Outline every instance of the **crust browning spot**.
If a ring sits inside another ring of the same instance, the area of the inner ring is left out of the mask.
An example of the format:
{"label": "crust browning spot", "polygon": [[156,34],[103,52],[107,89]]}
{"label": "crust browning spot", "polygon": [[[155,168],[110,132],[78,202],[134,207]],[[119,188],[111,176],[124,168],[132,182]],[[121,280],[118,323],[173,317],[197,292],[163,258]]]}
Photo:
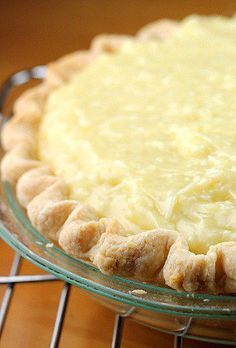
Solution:
{"label": "crust browning spot", "polygon": [[91,50],[96,53],[100,53],[99,54],[104,52],[109,53],[113,53],[117,51],[121,46],[123,44],[128,41],[132,40],[134,39],[130,36],[124,35],[115,35],[103,34],[95,37],[92,41],[91,46]]}

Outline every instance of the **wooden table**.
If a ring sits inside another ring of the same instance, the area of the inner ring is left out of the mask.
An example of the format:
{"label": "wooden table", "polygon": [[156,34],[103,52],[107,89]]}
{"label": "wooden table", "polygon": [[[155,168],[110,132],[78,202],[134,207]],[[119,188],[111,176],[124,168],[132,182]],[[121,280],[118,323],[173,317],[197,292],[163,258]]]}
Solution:
{"label": "wooden table", "polygon": [[[214,13],[232,15],[236,10],[236,0],[224,0],[206,1],[194,0],[173,1],[155,0],[135,0],[117,1],[113,0],[45,1],[2,1],[0,3],[0,81],[4,80],[8,75],[17,70],[25,67],[42,64],[75,50],[88,47],[90,40],[97,34],[103,32],[133,33],[141,26],[156,19],[166,17],[179,19],[191,13],[209,14]],[[55,318],[59,296],[63,283],[59,281],[51,283],[16,285],[0,346],[2,348],[41,348],[48,347]],[[114,313],[94,301],[87,293],[76,288],[72,288],[67,314],[60,347],[103,348],[110,347],[114,320]],[[126,320],[124,331],[123,347],[128,348],[163,347],[168,348],[173,346],[173,338]],[[0,275],[8,275],[13,256],[13,251],[0,240]],[[21,265],[20,274],[40,274],[44,272],[24,260]],[[186,341],[185,347],[217,347],[217,345]],[[4,287],[0,286],[0,301],[4,291]]]}

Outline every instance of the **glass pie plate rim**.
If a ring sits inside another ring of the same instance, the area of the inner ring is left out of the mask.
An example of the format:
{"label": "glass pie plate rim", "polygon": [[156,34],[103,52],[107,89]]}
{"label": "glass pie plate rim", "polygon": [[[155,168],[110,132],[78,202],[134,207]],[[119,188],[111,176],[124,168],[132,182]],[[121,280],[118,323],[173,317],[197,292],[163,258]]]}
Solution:
{"label": "glass pie plate rim", "polygon": [[[0,237],[8,244],[25,258],[48,272],[53,274],[65,281],[102,296],[133,306],[161,313],[189,317],[236,320],[236,296],[232,295],[216,295],[181,292],[172,289],[114,275],[110,276],[105,275],[99,271],[99,269],[84,261],[76,259],[68,255],[55,245],[52,246],[50,241],[33,228],[25,214],[24,210],[20,206],[17,201],[14,190],[9,183],[0,181],[1,196],[0,194],[1,207],[0,226]],[[0,107],[2,108],[7,94],[12,87],[23,84],[33,78],[40,79],[45,75],[45,66],[39,66],[31,69],[21,71],[12,76],[5,84],[0,92]],[[3,211],[14,225],[14,232],[11,231],[6,223]],[[133,290],[144,290],[143,293],[133,291]]]}
{"label": "glass pie plate rim", "polygon": [[[8,244],[20,254],[31,262],[50,273],[65,281],[102,296],[133,306],[161,313],[190,317],[236,320],[236,296],[232,295],[215,295],[199,293],[189,293],[182,291],[178,291],[165,287],[115,275],[109,276],[104,274],[96,267],[82,260],[76,259],[70,256],[57,246],[53,244],[35,229],[31,225],[23,210],[18,203],[15,197],[14,191],[8,182],[1,182],[1,203],[5,206],[4,211],[15,225],[13,232],[9,229],[2,216],[0,220],[0,237]],[[145,291],[143,293],[131,292],[136,289]]]}

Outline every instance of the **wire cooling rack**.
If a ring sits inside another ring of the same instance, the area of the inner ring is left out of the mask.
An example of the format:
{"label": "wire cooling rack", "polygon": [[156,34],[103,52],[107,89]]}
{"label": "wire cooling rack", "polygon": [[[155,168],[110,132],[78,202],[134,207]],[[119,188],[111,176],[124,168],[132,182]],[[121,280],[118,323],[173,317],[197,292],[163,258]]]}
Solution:
{"label": "wire cooling rack", "polygon": [[[19,254],[15,254],[10,271],[8,276],[0,276],[0,285],[7,285],[3,298],[0,309],[0,340],[3,331],[12,297],[15,284],[20,284],[34,282],[45,282],[58,281],[59,279],[52,275],[18,275],[18,272],[22,258]],[[61,336],[63,329],[63,324],[65,319],[67,306],[70,293],[71,285],[67,283],[65,283],[60,295],[59,300],[55,321],[53,329],[51,336],[50,348],[57,348],[59,345]],[[133,320],[129,317],[135,309],[135,307],[130,307],[125,313],[121,314],[116,314],[114,323],[113,334],[111,345],[111,348],[120,348],[122,343],[123,330],[125,319]],[[176,348],[182,348],[185,334],[187,334],[187,330],[186,330],[180,334],[182,335],[174,336],[173,347]]]}

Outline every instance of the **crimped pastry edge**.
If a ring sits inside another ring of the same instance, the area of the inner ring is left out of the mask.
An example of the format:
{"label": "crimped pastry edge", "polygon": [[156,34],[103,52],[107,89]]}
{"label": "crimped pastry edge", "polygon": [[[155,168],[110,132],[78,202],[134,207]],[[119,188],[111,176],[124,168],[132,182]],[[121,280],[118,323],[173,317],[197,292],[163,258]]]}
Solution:
{"label": "crimped pastry edge", "polygon": [[[16,102],[14,106],[14,117],[7,123],[2,133],[2,144],[6,152],[1,164],[2,179],[7,181],[16,187],[17,197],[22,206],[26,208],[28,216],[33,226],[40,232],[52,240],[58,242],[62,249],[71,256],[92,261],[102,272],[110,275],[119,274],[126,276],[132,276],[143,281],[162,282],[175,289],[193,292],[202,291],[212,293],[236,293],[236,242],[226,242],[211,246],[206,255],[197,255],[189,251],[188,243],[183,236],[175,231],[165,230],[156,230],[146,231],[136,235],[124,236],[122,226],[115,220],[111,218],[98,219],[93,208],[74,200],[68,199],[68,188],[63,180],[53,175],[50,168],[36,159],[37,134],[46,99],[50,92],[58,86],[69,80],[73,73],[86,66],[98,55],[103,52],[114,52],[126,40],[132,40],[130,36],[112,35],[99,35],[93,39],[90,49],[86,51],[79,51],[68,55],[48,65],[47,76],[42,83],[24,93]],[[163,40],[176,30],[178,23],[173,21],[162,20],[147,25],[138,32],[134,39],[138,40],[159,39]]]}

